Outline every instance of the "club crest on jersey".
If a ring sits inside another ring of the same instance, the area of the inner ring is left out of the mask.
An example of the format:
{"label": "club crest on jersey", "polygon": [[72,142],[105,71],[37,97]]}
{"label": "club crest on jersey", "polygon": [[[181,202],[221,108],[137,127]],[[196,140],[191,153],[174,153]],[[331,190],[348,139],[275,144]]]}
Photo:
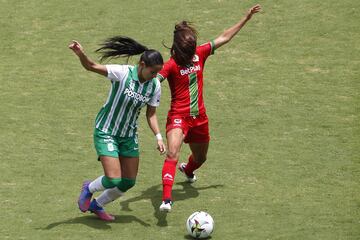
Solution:
{"label": "club crest on jersey", "polygon": [[198,62],[199,60],[199,56],[196,54],[195,54],[192,61],[194,62]]}
{"label": "club crest on jersey", "polygon": [[135,82],[130,82],[129,86],[130,90],[134,91],[135,86]]}

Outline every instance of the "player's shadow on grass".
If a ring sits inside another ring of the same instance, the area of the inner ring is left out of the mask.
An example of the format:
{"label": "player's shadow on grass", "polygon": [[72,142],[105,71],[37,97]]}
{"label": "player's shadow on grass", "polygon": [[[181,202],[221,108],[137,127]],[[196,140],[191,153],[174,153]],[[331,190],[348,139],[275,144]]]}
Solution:
{"label": "player's shadow on grass", "polygon": [[86,215],[88,216],[83,216],[70,219],[53,223],[50,224],[44,228],[38,228],[41,230],[50,230],[60,225],[67,224],[80,224],[85,225],[92,228],[101,229],[111,229],[110,223],[123,223],[121,224],[128,223],[137,222],[146,227],[148,227],[151,225],[131,215],[113,215],[115,216],[115,220],[110,222],[106,222],[99,219],[97,216],[93,215]]}
{"label": "player's shadow on grass", "polygon": [[[163,212],[160,212],[159,207],[162,201],[162,185],[158,184],[151,187],[143,191],[141,195],[136,197],[131,198],[120,202],[123,211],[132,211],[129,206],[130,203],[140,201],[146,199],[151,200],[154,210],[154,216],[158,219],[157,225],[162,227],[168,225],[166,218],[167,214]],[[173,189],[172,194],[174,202],[192,198],[195,198],[199,196],[199,191],[200,191],[212,188],[218,188],[224,185],[214,185],[203,187],[199,187],[197,188],[190,184],[186,182],[181,182],[176,184],[182,186],[182,189]]]}

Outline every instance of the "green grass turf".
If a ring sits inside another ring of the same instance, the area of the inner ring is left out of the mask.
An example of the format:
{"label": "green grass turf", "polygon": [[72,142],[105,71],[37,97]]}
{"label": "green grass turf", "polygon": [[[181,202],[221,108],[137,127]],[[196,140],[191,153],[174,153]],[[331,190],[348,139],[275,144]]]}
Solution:
{"label": "green grass turf", "polygon": [[[202,1],[155,1],[123,0],[88,1],[0,0],[0,113],[1,151],[0,198],[1,204],[0,239],[186,239],[185,220],[195,210],[206,210],[213,216],[216,224],[212,239],[360,239],[359,88],[359,8],[359,1],[343,0],[259,1],[265,10],[253,18],[233,41],[219,50],[207,62],[205,74],[205,95],[212,137],[207,164],[197,173],[199,181],[191,186],[183,183],[183,179],[178,174],[174,189],[175,203],[172,214],[162,215],[157,210],[161,196],[161,170],[163,159],[154,148],[154,138],[147,126],[143,114],[140,119],[141,164],[136,186],[121,200],[113,203],[106,208],[117,216],[115,223],[104,223],[89,214],[81,214],[75,205],[83,179],[92,179],[101,174],[101,166],[96,160],[92,140],[94,118],[107,96],[109,85],[104,78],[83,70],[76,58],[67,47],[70,40],[78,39],[92,58],[97,58],[93,51],[104,38],[119,34],[130,36],[149,46],[160,50],[167,59],[168,51],[161,44],[162,39],[170,46],[174,23],[183,19],[194,21],[200,33],[200,42],[204,42],[217,36],[221,31],[237,22],[255,1],[216,0]],[[166,82],[163,86],[162,104],[158,111],[162,131],[169,103],[169,90]],[[188,147],[184,145],[181,157],[184,161],[189,152]],[[124,63],[120,59],[112,63]],[[137,62],[137,56],[130,61]]]}

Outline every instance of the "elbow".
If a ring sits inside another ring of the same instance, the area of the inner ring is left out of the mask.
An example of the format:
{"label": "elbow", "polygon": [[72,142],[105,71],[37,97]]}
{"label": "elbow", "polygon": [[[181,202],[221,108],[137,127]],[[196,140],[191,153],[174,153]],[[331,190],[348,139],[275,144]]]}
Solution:
{"label": "elbow", "polygon": [[222,41],[225,45],[227,43],[231,40],[231,36],[227,35],[229,34],[224,33],[222,37]]}
{"label": "elbow", "polygon": [[151,107],[149,104],[147,107],[146,115],[147,119],[152,119],[150,118],[156,117],[156,109],[155,107]]}
{"label": "elbow", "polygon": [[148,112],[146,112],[146,118],[148,122],[151,122],[152,116],[152,114]]}
{"label": "elbow", "polygon": [[147,114],[146,117],[148,120],[149,121],[151,121],[155,116],[155,114],[153,113],[149,113],[151,114]]}
{"label": "elbow", "polygon": [[224,38],[223,44],[228,44],[226,43],[230,42],[231,38],[226,38],[225,40]]}
{"label": "elbow", "polygon": [[221,45],[223,45],[227,43],[231,40],[231,37],[227,35],[225,31],[219,38],[219,43],[220,41]]}
{"label": "elbow", "polygon": [[89,64],[83,63],[82,64],[83,68],[88,71],[90,71],[91,68],[90,68]]}
{"label": "elbow", "polygon": [[84,67],[87,71],[92,71],[93,73],[96,69],[96,64],[89,62],[88,62],[83,65]]}
{"label": "elbow", "polygon": [[93,66],[89,65],[84,65],[84,68],[88,71],[93,71],[94,70]]}

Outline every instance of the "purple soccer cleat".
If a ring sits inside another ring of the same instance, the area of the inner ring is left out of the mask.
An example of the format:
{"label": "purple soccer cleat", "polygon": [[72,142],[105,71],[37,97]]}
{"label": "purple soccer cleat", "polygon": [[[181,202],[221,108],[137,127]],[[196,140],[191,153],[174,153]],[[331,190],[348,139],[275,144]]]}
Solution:
{"label": "purple soccer cleat", "polygon": [[93,194],[89,191],[89,185],[91,181],[87,181],[89,180],[83,182],[82,189],[78,200],[78,204],[79,208],[82,212],[86,212],[89,208],[91,199]]}
{"label": "purple soccer cleat", "polygon": [[91,203],[88,210],[98,216],[101,220],[106,221],[114,221],[115,219],[115,217],[107,213],[106,213],[104,209],[98,205],[95,199],[94,198],[91,202]]}

